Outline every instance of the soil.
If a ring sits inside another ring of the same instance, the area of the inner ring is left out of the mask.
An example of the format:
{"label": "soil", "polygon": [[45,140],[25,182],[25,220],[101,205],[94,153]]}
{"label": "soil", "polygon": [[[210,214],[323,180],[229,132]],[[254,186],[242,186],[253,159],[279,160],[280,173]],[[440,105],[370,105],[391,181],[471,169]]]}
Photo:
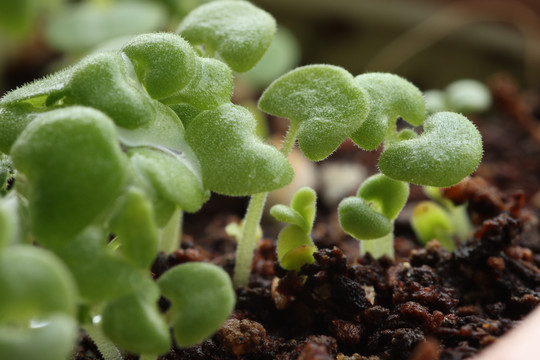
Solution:
{"label": "soil", "polygon": [[[434,240],[424,247],[418,245],[406,219],[399,218],[396,224],[396,259],[383,258],[376,260],[368,256],[358,258],[356,242],[335,229],[335,209],[319,207],[313,238],[319,247],[314,264],[305,266],[298,274],[280,269],[275,256],[275,241],[272,237],[261,240],[255,256],[249,287],[237,289],[237,303],[233,315],[214,336],[197,346],[186,349],[172,348],[162,359],[242,359],[387,360],[394,359],[427,360],[435,359],[454,360],[471,357],[518,324],[540,301],[540,238],[538,216],[540,212],[540,149],[537,120],[540,114],[540,94],[521,94],[508,77],[497,77],[490,83],[497,104],[491,113],[473,118],[484,138],[485,157],[476,174],[454,187],[446,190],[446,195],[456,203],[466,202],[475,230],[468,240],[450,253]],[[159,255],[151,269],[156,279],[170,267],[189,261],[209,261],[220,265],[231,274],[234,263],[235,242],[223,232],[224,225],[239,220],[246,206],[246,199],[214,196],[200,213],[186,217],[182,248],[169,256]],[[345,143],[332,158],[345,158],[375,167],[376,153],[365,153]],[[100,359],[93,344],[81,333],[81,342],[75,360]],[[410,199],[413,204],[423,198],[420,188],[413,188]],[[168,305],[163,298],[160,305],[164,311]]]}

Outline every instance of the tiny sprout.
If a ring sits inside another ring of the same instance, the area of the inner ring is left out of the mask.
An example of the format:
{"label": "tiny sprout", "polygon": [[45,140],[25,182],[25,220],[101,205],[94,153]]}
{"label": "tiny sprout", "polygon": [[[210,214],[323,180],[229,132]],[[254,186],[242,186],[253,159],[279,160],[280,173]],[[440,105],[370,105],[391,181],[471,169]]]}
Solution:
{"label": "tiny sprout", "polygon": [[413,207],[413,212],[411,216],[411,225],[420,243],[424,245],[433,239],[437,239],[443,247],[450,251],[455,247],[453,236],[453,226],[447,212],[439,205],[431,201],[422,201]]}
{"label": "tiny sprout", "polygon": [[361,254],[371,253],[376,258],[386,255],[393,257],[393,222],[406,203],[409,193],[409,187],[407,183],[392,179],[382,174],[377,174],[368,178],[358,189],[357,196],[344,199],[339,205],[338,210],[340,225],[346,233],[361,241]]}
{"label": "tiny sprout", "polygon": [[274,205],[270,211],[271,215],[280,221],[290,224],[279,233],[277,247],[277,251],[278,261],[283,269],[298,271],[303,265],[313,263],[315,260],[313,254],[317,249],[311,238],[311,232],[315,216],[316,208],[316,194],[314,190],[308,187],[302,187],[294,195],[289,206],[281,205]]}

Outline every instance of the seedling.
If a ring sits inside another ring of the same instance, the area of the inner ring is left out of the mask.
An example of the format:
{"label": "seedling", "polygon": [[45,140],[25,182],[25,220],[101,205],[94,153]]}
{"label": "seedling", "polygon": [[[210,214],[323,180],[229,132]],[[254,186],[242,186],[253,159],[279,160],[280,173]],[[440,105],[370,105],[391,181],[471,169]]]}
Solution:
{"label": "seedling", "polygon": [[316,211],[316,194],[314,190],[308,187],[304,187],[297,190],[292,199],[289,206],[283,205],[274,205],[270,211],[271,215],[281,222],[290,224],[283,229],[278,234],[277,253],[279,264],[283,269],[298,271],[303,265],[313,263],[315,260],[313,254],[317,249],[311,237],[311,233]]}
{"label": "seedling", "polygon": [[392,179],[382,174],[377,174],[367,178],[359,188],[355,197],[349,197],[341,201],[338,210],[340,225],[348,234],[361,241],[360,254],[370,253],[376,258],[386,255],[392,258],[394,254],[393,247],[393,222],[404,206],[409,195],[409,184]]}
{"label": "seedling", "polygon": [[455,205],[450,199],[444,198],[438,188],[429,187],[425,187],[424,190],[427,196],[433,200],[423,201],[415,205],[411,218],[411,225],[419,241],[424,244],[433,239],[437,239],[443,247],[450,251],[454,249],[456,242],[464,242],[473,229],[469,219],[466,208],[467,204]]}
{"label": "seedling", "polygon": [[463,79],[452,82],[443,90],[438,90],[434,89],[425,91],[426,104],[428,113],[433,113],[443,111],[453,111],[463,113],[472,114],[484,112],[489,109],[492,103],[492,98],[489,89],[481,82],[471,79]]}
{"label": "seedling", "polygon": [[[154,33],[137,36],[119,49],[91,54],[73,66],[8,93],[0,99],[0,151],[9,157],[2,157],[1,182],[0,222],[9,224],[0,228],[0,267],[12,270],[4,280],[16,279],[22,286],[6,283],[7,312],[0,317],[0,341],[6,344],[0,357],[34,360],[37,352],[20,355],[27,345],[12,340],[12,320],[26,322],[45,319],[48,324],[32,332],[43,346],[38,355],[51,354],[56,359],[67,357],[77,322],[93,337],[106,360],[117,359],[121,354],[117,347],[149,359],[166,352],[171,343],[170,328],[178,346],[194,345],[214,333],[233,308],[234,296],[231,282],[223,270],[210,264],[190,263],[170,269],[156,283],[150,276],[149,267],[158,251],[172,252],[179,247],[183,211],[196,212],[213,192],[234,196],[252,195],[239,242],[234,279],[237,286],[247,286],[256,234],[267,193],[289,184],[294,174],[286,158],[297,140],[304,155],[315,162],[326,158],[348,137],[366,149],[375,149],[383,140],[386,146],[378,165],[388,178],[426,185],[449,186],[474,170],[481,157],[481,140],[474,126],[465,117],[450,113],[436,114],[424,122],[424,132],[418,136],[411,130],[396,132],[396,122],[399,115],[416,127],[425,120],[424,101],[415,86],[391,74],[366,74],[355,78],[340,66],[310,65],[289,72],[271,84],[260,98],[259,107],[267,113],[288,118],[291,125],[280,150],[263,142],[256,134],[256,121],[248,109],[231,103],[233,71],[247,71],[255,65],[268,47],[275,32],[275,20],[268,14],[245,1],[220,1],[203,5],[185,18],[176,33]],[[294,229],[284,232],[278,252],[285,268],[297,269],[314,252],[309,238],[314,216],[314,193],[302,189],[288,208],[276,211]],[[26,287],[42,292],[41,278],[59,291],[47,293],[46,307],[39,307],[39,293],[18,291]],[[397,204],[388,209],[383,195],[379,211],[391,226]],[[156,302],[163,295],[173,304],[167,314],[160,314]],[[368,192],[360,195],[375,203],[379,197]],[[287,234],[301,232],[300,243]],[[49,299],[55,296],[62,298],[54,306]],[[37,242],[39,250],[24,243]]]}

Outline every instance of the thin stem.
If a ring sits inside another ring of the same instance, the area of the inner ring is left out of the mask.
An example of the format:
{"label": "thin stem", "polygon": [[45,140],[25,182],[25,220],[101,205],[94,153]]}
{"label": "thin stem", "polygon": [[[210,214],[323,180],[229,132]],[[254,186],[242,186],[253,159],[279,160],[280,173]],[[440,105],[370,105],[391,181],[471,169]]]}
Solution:
{"label": "thin stem", "polygon": [[169,221],[161,231],[160,238],[159,250],[169,254],[180,248],[181,242],[181,230],[183,217],[183,213],[182,209],[178,208],[173,214]]}
{"label": "thin stem", "polygon": [[[251,272],[251,267],[253,259],[253,255],[256,245],[256,233],[262,214],[268,193],[260,193],[252,195],[246,213],[244,217],[242,233],[238,243],[236,254],[236,259],[233,282],[236,287],[247,286],[249,282],[249,276]],[[290,127],[279,151],[287,158],[294,146],[298,129],[297,125],[291,123]]]}
{"label": "thin stem", "polygon": [[366,240],[362,240],[360,243],[360,254],[363,256],[369,252],[376,260],[384,255],[388,255],[390,258],[394,259],[394,235],[393,230],[388,234],[378,239]]}
{"label": "thin stem", "polygon": [[265,203],[268,193],[253,194],[250,200],[246,214],[244,218],[244,222],[241,237],[237,247],[235,268],[234,273],[234,284],[238,287],[248,285],[253,257],[253,252],[256,245],[256,230],[261,218]]}
{"label": "thin stem", "polygon": [[92,324],[83,324],[82,327],[92,340],[97,347],[102,356],[104,360],[124,360],[120,351],[103,333],[100,327]]}

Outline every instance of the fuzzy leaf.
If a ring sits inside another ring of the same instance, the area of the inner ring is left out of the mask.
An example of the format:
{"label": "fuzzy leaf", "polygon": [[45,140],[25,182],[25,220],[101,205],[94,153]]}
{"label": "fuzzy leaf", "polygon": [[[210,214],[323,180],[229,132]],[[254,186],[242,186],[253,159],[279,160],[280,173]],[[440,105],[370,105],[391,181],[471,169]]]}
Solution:
{"label": "fuzzy leaf", "polygon": [[153,280],[143,271],[139,269],[132,264],[117,256],[107,246],[107,239],[104,231],[95,227],[89,227],[72,241],[56,248],[54,252],[60,256],[75,278],[80,296],[84,301],[91,303],[97,303],[127,295],[134,292],[142,293],[152,291],[155,287]]}
{"label": "fuzzy leaf", "polygon": [[199,109],[205,110],[212,109],[222,104],[229,102],[233,92],[233,76],[230,68],[222,62],[214,59],[196,57],[196,71],[189,84],[173,95],[162,100],[166,104],[172,104],[187,103]]}
{"label": "fuzzy leaf", "polygon": [[404,182],[392,179],[382,174],[377,174],[370,177],[364,181],[358,190],[357,196],[363,199],[368,203],[373,203],[371,208],[376,208],[378,212],[382,213],[386,217],[392,221],[398,216],[405,204],[409,195],[409,185]]}
{"label": "fuzzy leaf", "polygon": [[273,206],[270,210],[270,214],[276,219],[281,222],[282,222],[294,225],[304,230],[305,233],[309,233],[310,229],[308,224],[299,212],[292,208],[288,206],[279,204]]}
{"label": "fuzzy leaf", "polygon": [[328,65],[311,65],[295,69],[279,78],[270,85],[261,96],[258,104],[260,109],[272,115],[288,118],[291,122],[291,127],[298,129],[297,138],[301,149],[305,156],[314,161],[322,160],[332,153],[342,142],[361,126],[368,112],[368,99],[365,93],[356,83],[351,74],[339,67]]}
{"label": "fuzzy leaf", "polygon": [[371,208],[366,201],[358,197],[348,197],[341,201],[338,208],[339,220],[340,224],[344,231],[359,240],[368,240],[381,238],[389,233],[393,230],[392,222],[385,216]]}
{"label": "fuzzy leaf", "polygon": [[217,51],[222,59],[234,70],[238,72],[244,72],[250,69],[260,60],[271,43],[276,30],[276,22],[271,15],[246,1],[220,1],[209,3],[198,7],[184,18],[178,29],[178,33],[195,45],[204,44],[209,55]]}
{"label": "fuzzy leaf", "polygon": [[149,268],[155,258],[158,251],[158,232],[154,219],[153,209],[151,204],[139,188],[131,187],[124,196],[110,223],[111,230],[117,235],[121,243],[121,252],[136,265],[144,269]]}
{"label": "fuzzy leaf", "polygon": [[291,167],[286,158],[275,148],[262,142],[255,133],[256,122],[252,114],[243,107],[230,104],[225,104],[213,110],[203,112],[191,121],[186,131],[186,140],[195,152],[201,163],[204,184],[210,190],[227,195],[239,196],[271,191],[283,187],[291,181],[294,175]]}
{"label": "fuzzy leaf", "polygon": [[0,299],[0,323],[5,322],[27,320],[46,316],[53,313],[60,313],[71,315],[75,314],[76,296],[76,286],[67,267],[54,255],[48,251],[28,245],[10,246],[0,253],[0,288],[2,292]]}
{"label": "fuzzy leaf", "polygon": [[131,41],[123,48],[123,52],[130,58],[134,65],[135,70],[141,82],[145,87],[150,96],[156,99],[161,99],[172,95],[184,88],[191,80],[197,70],[196,54],[189,44],[181,37],[177,35],[168,33],[153,33],[140,35]]}
{"label": "fuzzy leaf", "polygon": [[74,67],[69,67],[60,71],[29,83],[9,92],[0,99],[0,104],[11,104],[24,101],[27,102],[36,107],[42,107],[49,103],[49,98],[56,98],[62,95],[75,69]]}
{"label": "fuzzy leaf", "polygon": [[80,107],[71,107],[51,111],[41,115],[26,128],[12,147],[12,157],[16,169],[26,177],[29,187],[29,205],[32,228],[37,240],[47,246],[53,246],[70,240],[107,210],[124,186],[126,178],[126,160],[117,143],[115,127],[110,118],[96,110]]}
{"label": "fuzzy leaf", "polygon": [[134,353],[141,354],[158,355],[167,352],[170,346],[170,336],[168,327],[161,315],[157,306],[157,302],[159,298],[159,294],[157,292],[155,297],[148,300],[137,294],[132,294],[112,300],[105,305],[102,314],[102,324],[104,332],[116,345],[123,349]]}
{"label": "fuzzy leaf", "polygon": [[4,106],[0,106],[0,122],[3,130],[0,133],[0,152],[7,153],[8,155],[13,144],[21,133],[26,127],[30,123],[34,120],[37,115],[35,112],[38,110],[31,105],[31,104],[22,102],[24,103],[16,103],[8,104]]}
{"label": "fuzzy leaf", "polygon": [[26,328],[5,326],[0,326],[0,359],[31,360],[50,360],[67,359],[73,351],[78,334],[78,330],[76,322],[72,317],[61,314],[55,314],[41,319],[44,325],[36,328]]}
{"label": "fuzzy leaf", "polygon": [[425,102],[421,92],[416,86],[404,79],[396,75],[387,73],[367,73],[357,76],[355,79],[358,85],[365,89],[368,92],[370,100],[370,111],[365,122],[362,125],[355,133],[351,135],[351,139],[359,146],[367,150],[374,150],[383,142],[387,134],[388,129],[394,127],[398,117],[401,117],[412,125],[418,126],[423,122],[426,116]]}
{"label": "fuzzy leaf", "polygon": [[474,125],[465,117],[456,113],[442,112],[433,115],[424,122],[424,132],[417,138],[398,142],[387,148],[382,154],[379,160],[379,168],[382,173],[394,179],[421,185],[444,187],[456,184],[476,169],[482,157],[482,140],[480,134]]}
{"label": "fuzzy leaf", "polygon": [[229,275],[222,269],[212,264],[191,262],[179,265],[169,270],[161,276],[157,282],[163,295],[173,303],[169,311],[176,341],[179,347],[188,347],[199,343],[214,333],[228,317],[233,309],[235,300],[235,295]]}
{"label": "fuzzy leaf", "polygon": [[82,60],[77,66],[68,85],[65,103],[88,106],[102,111],[110,117],[119,126],[131,129],[145,124],[157,115],[151,99],[129,76],[129,70],[125,60],[116,53],[109,53],[103,52],[88,57]]}
{"label": "fuzzy leaf", "polygon": [[159,197],[172,203],[189,212],[193,212],[198,211],[207,198],[200,174],[200,170],[194,167],[192,163],[182,154],[177,154],[171,151],[148,148],[134,148],[129,151],[130,160],[134,167],[144,178],[148,180]]}

